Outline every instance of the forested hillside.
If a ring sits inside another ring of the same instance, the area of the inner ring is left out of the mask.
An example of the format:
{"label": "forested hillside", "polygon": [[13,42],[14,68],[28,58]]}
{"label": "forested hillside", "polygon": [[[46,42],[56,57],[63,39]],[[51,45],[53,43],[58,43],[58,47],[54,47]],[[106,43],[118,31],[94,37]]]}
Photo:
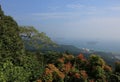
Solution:
{"label": "forested hillside", "polygon": [[[37,31],[34,27],[28,26],[18,26],[17,22],[10,16],[6,16],[0,5],[0,82],[120,82],[120,62],[118,61],[115,62],[115,69],[111,69],[113,68],[100,57],[100,56],[92,54],[87,58],[84,57],[84,54],[79,54],[75,56],[74,54],[69,53],[66,51],[61,52],[49,50],[44,50],[47,48],[51,48],[49,47],[54,46],[55,49],[59,46],[51,40],[45,33]],[[35,51],[32,49],[36,49]],[[70,49],[73,50],[73,49],[74,48]]]}

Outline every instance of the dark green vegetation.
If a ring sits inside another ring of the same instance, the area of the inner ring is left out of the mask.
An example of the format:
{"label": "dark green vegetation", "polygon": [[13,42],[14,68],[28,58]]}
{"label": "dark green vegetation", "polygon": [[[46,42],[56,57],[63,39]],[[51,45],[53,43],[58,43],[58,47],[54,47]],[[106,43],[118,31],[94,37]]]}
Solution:
{"label": "dark green vegetation", "polygon": [[[15,20],[10,16],[5,16],[0,6],[0,82],[50,82],[119,82],[120,80],[120,63],[119,61],[115,63],[115,70],[112,70],[111,66],[108,65],[101,57],[96,55],[92,55],[90,56],[91,53],[85,52],[72,46],[67,45],[59,45],[53,42],[45,33],[41,32],[39,32],[34,28],[30,26],[18,26]],[[86,58],[81,54],[77,56],[74,56],[70,54],[72,53],[79,54],[77,53],[82,52],[85,54]],[[109,56],[104,53],[98,52],[92,52],[101,54],[101,56],[108,58]],[[110,62],[109,60],[106,61]]]}

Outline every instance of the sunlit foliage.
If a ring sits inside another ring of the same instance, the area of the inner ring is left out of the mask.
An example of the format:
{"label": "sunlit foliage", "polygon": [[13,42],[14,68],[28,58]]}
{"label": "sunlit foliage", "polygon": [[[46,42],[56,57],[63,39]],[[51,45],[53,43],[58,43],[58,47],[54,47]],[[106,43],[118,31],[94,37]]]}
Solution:
{"label": "sunlit foliage", "polygon": [[[115,63],[115,70],[111,69],[113,68],[107,64],[106,63],[101,57],[95,54],[95,55],[92,54],[89,58],[85,58],[84,54],[80,54],[76,56],[73,55],[67,52],[68,53],[61,53],[53,51],[49,51],[43,52],[41,51],[41,47],[47,48],[49,44],[54,46],[56,45],[45,33],[37,31],[34,27],[28,26],[18,26],[16,22],[12,17],[4,15],[4,13],[1,8],[1,5],[0,7],[0,82],[120,82],[120,63],[119,61]],[[27,50],[25,45],[29,46],[28,45],[33,47],[37,49],[37,51]]]}

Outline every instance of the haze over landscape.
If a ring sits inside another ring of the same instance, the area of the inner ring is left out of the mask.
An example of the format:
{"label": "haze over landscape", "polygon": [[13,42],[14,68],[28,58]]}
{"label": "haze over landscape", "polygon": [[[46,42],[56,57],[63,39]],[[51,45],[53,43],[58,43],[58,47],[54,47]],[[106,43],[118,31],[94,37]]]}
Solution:
{"label": "haze over landscape", "polygon": [[0,0],[0,82],[120,82],[120,36],[119,38],[120,32],[120,0],[33,0]]}
{"label": "haze over landscape", "polygon": [[[17,21],[19,25],[31,25],[36,27],[39,31],[44,32],[49,36],[55,41],[61,44],[65,43],[67,44],[71,43],[76,46],[81,48],[85,47],[87,48],[99,50],[119,52],[120,47],[119,46],[120,36],[119,38],[120,32],[120,22],[119,24],[120,18],[120,0],[36,0],[32,1],[26,0],[0,0],[0,2],[5,13],[5,14],[13,16],[16,21]],[[94,44],[86,45],[90,43],[96,43]]]}

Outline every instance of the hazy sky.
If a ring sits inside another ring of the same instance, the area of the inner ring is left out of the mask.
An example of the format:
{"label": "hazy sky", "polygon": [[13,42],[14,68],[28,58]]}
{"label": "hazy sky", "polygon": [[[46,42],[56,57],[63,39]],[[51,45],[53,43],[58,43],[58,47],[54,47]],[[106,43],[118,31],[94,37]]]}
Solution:
{"label": "hazy sky", "polygon": [[120,41],[120,0],[0,0],[0,4],[1,4],[5,14],[10,15],[17,21],[19,25],[31,25],[36,27],[39,31],[43,31],[44,32],[49,36],[53,38],[53,37],[60,38],[82,39],[90,39],[97,40],[95,39],[104,40],[113,40]]}

